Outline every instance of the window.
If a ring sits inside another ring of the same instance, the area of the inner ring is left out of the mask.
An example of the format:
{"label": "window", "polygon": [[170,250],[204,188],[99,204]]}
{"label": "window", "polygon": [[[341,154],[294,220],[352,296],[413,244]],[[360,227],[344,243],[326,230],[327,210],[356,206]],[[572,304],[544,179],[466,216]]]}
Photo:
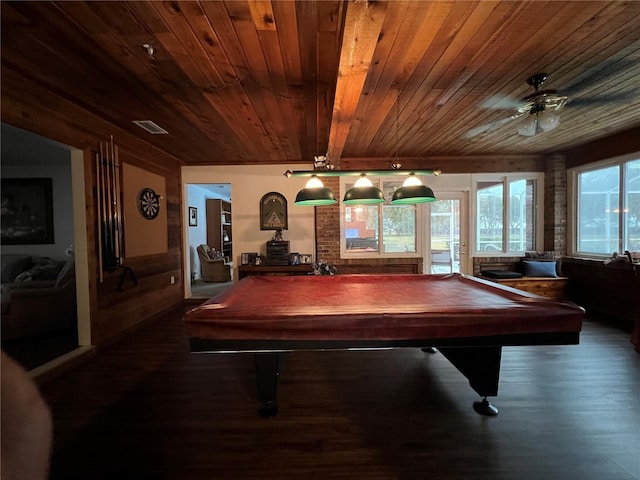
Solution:
{"label": "window", "polygon": [[481,176],[476,177],[475,187],[476,191],[475,246],[476,253],[483,254],[517,254],[530,250],[535,250],[542,236],[542,208],[538,204],[542,197],[538,193],[542,180],[542,174],[530,174],[532,175],[503,177]]}
{"label": "window", "polygon": [[574,253],[610,256],[613,252],[636,251],[640,250],[640,159],[619,159],[600,163],[595,166],[574,169],[574,183],[575,239],[572,243]]}
{"label": "window", "polygon": [[[341,254],[345,257],[359,257],[394,256],[409,254],[416,257],[418,250],[418,222],[417,207],[413,205],[390,205],[394,191],[402,186],[403,179],[371,178],[372,183],[383,191],[385,200],[383,204],[373,205],[342,205],[341,232]],[[353,186],[353,180],[347,179],[341,179],[341,191],[342,195]]]}

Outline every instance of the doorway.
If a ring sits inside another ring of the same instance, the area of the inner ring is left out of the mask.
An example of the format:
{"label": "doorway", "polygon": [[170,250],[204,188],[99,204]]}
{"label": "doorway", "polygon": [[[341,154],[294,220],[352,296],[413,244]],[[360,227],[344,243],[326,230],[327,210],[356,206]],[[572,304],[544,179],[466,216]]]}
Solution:
{"label": "doorway", "polygon": [[469,273],[468,256],[468,243],[466,197],[466,192],[453,192],[451,193],[440,193],[436,202],[430,204],[429,230],[430,234],[429,248],[430,254],[426,256],[425,261],[428,273]]}
{"label": "doorway", "polygon": [[[200,261],[197,249],[199,245],[207,245],[214,248],[216,244],[212,239],[212,229],[216,224],[219,231],[231,236],[230,229],[232,210],[223,212],[219,211],[216,218],[217,222],[213,222],[208,218],[215,213],[207,210],[208,200],[220,200],[231,205],[231,183],[212,183],[208,184],[185,184],[185,196],[186,200],[184,209],[186,234],[185,257],[184,261],[185,269],[185,299],[196,298],[209,298],[223,290],[233,282],[206,282],[202,280]],[[229,260],[233,260],[233,254],[229,252]],[[226,226],[222,227],[220,223],[224,216],[223,222]],[[231,238],[228,238],[229,248],[231,248]]]}
{"label": "doorway", "polygon": [[[72,289],[76,301],[52,301],[61,312],[76,311],[68,314],[76,319],[72,324],[29,333],[3,342],[3,349],[35,376],[48,370],[65,359],[70,359],[91,349],[90,314],[89,305],[87,248],[84,186],[84,152],[33,133],[2,123],[2,178],[23,178],[38,177],[51,178],[54,187],[52,196],[54,224],[54,242],[46,244],[2,245],[3,254],[30,254],[37,275],[40,265],[64,265],[59,272],[69,272],[68,264],[73,272],[68,283],[57,292],[54,287],[47,293],[47,288],[39,289],[35,288],[37,280],[32,280],[29,285],[34,293],[38,293],[42,297],[34,297],[34,301],[52,295],[62,295],[64,289]],[[34,305],[34,310],[16,310],[25,322],[35,322],[39,313]]]}

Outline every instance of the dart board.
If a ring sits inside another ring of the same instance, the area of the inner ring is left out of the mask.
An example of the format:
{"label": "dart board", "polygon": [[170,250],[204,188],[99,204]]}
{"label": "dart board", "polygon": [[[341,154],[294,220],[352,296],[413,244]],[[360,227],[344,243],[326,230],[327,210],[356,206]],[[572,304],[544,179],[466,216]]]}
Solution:
{"label": "dart board", "polygon": [[141,215],[145,218],[151,220],[157,217],[160,209],[160,197],[153,189],[149,188],[144,188],[139,192],[138,197],[138,209]]}

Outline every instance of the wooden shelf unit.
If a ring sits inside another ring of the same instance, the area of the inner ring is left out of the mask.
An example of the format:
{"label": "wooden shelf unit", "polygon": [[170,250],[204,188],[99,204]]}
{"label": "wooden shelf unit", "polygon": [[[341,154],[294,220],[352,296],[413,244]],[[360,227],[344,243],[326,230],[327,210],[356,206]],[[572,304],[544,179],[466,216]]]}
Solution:
{"label": "wooden shelf unit", "polygon": [[232,226],[231,203],[220,199],[206,199],[206,206],[207,230],[207,244],[212,248],[220,252],[231,261],[232,259]]}

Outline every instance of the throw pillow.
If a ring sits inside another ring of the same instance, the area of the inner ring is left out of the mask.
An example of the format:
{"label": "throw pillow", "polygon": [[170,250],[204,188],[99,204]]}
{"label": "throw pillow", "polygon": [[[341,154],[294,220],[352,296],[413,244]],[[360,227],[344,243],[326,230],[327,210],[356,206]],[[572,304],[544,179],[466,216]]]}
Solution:
{"label": "throw pillow", "polygon": [[32,256],[23,254],[2,254],[1,261],[1,283],[8,283],[13,282],[16,277],[23,272],[31,267],[32,263]]}
{"label": "throw pillow", "polygon": [[525,274],[526,276],[535,277],[557,277],[556,269],[557,261],[536,261],[524,260]]}
{"label": "throw pillow", "polygon": [[480,272],[482,276],[490,278],[499,279],[522,278],[523,275],[521,273],[512,271],[504,270],[485,270]]}

